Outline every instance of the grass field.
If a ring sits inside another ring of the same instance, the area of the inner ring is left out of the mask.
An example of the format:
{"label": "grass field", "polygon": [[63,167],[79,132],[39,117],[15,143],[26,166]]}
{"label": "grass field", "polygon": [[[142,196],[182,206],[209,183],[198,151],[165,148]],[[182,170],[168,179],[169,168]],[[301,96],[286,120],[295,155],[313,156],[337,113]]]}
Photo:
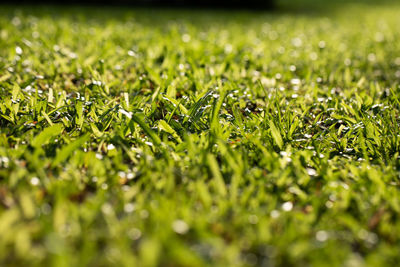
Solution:
{"label": "grass field", "polygon": [[290,6],[287,2],[276,11],[214,10],[159,10],[119,8],[29,7],[0,7],[0,266],[329,266],[396,266],[400,261],[400,3],[330,5],[307,1],[307,5]]}

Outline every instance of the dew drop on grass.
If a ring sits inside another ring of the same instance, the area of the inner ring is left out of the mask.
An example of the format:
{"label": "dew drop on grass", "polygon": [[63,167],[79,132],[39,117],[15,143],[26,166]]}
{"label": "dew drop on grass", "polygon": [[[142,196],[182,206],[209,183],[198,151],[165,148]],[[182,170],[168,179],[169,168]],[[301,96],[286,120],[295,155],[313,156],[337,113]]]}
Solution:
{"label": "dew drop on grass", "polygon": [[226,44],[224,50],[226,54],[228,54],[232,52],[233,50],[233,46],[230,44]]}
{"label": "dew drop on grass", "polygon": [[72,59],[75,59],[79,56],[75,53],[73,52],[69,52],[71,53],[68,53],[68,57]]}
{"label": "dew drop on grass", "polygon": [[21,19],[18,17],[16,16],[12,18],[11,23],[15,26],[19,26],[21,23]]}
{"label": "dew drop on grass", "polygon": [[279,217],[280,213],[278,210],[272,210],[270,214],[272,218],[276,218]]}
{"label": "dew drop on grass", "polygon": [[111,150],[115,149],[115,146],[113,144],[109,144],[107,147],[107,150]]}
{"label": "dew drop on grass", "polygon": [[114,211],[113,210],[112,206],[108,203],[104,203],[101,208],[102,212],[105,214],[110,214]]}
{"label": "dew drop on grass", "polygon": [[124,211],[127,213],[132,213],[135,209],[136,208],[134,204],[130,203],[128,203],[124,205]]}
{"label": "dew drop on grass", "polygon": [[127,234],[128,234],[129,238],[132,240],[137,240],[142,236],[142,232],[138,229],[137,228],[133,228],[129,230]]}
{"label": "dew drop on grass", "polygon": [[331,201],[327,201],[325,204],[325,206],[329,209],[333,207],[333,202]]}
{"label": "dew drop on grass", "polygon": [[140,213],[140,217],[143,219],[144,219],[148,218],[149,214],[150,213],[146,210],[142,210]]}
{"label": "dew drop on grass", "polygon": [[39,38],[40,36],[39,32],[35,31],[32,32],[32,37],[35,39]]}
{"label": "dew drop on grass", "polygon": [[102,86],[103,84],[101,81],[97,80],[93,80],[92,83],[93,85]]}
{"label": "dew drop on grass", "polygon": [[312,176],[316,176],[317,174],[316,170],[311,168],[307,168],[307,171],[308,175]]}
{"label": "dew drop on grass", "polygon": [[148,141],[146,141],[145,144],[147,144],[149,146],[153,146],[153,143]]}
{"label": "dew drop on grass", "polygon": [[293,208],[293,203],[289,201],[282,204],[282,208],[284,211],[288,211],[287,212],[292,210]]}
{"label": "dew drop on grass", "polygon": [[279,37],[277,32],[275,31],[270,31],[268,35],[269,39],[271,40],[275,40]]}
{"label": "dew drop on grass", "polygon": [[259,220],[257,215],[250,215],[248,219],[249,223],[252,224],[257,224]]}
{"label": "dew drop on grass", "polygon": [[130,173],[127,174],[126,177],[129,181],[130,180],[134,178],[134,174],[130,172]]}
{"label": "dew drop on grass", "polygon": [[375,233],[371,232],[366,231],[368,230],[363,229],[359,231],[358,235],[360,239],[362,239],[367,242],[371,244],[376,244],[378,241],[378,237]]}
{"label": "dew drop on grass", "polygon": [[23,52],[22,48],[18,46],[15,48],[16,53],[19,55],[21,55]]}
{"label": "dew drop on grass", "polygon": [[182,37],[182,41],[186,43],[187,43],[191,40],[191,36],[188,34],[183,34]]}
{"label": "dew drop on grass", "polygon": [[290,83],[293,85],[300,85],[301,81],[300,79],[296,78],[292,79],[291,79]]}
{"label": "dew drop on grass", "polygon": [[104,182],[101,186],[101,187],[103,190],[107,190],[108,189],[108,185],[105,183]]}
{"label": "dew drop on grass", "polygon": [[35,186],[39,185],[40,181],[38,177],[32,177],[30,181],[31,185]]}
{"label": "dew drop on grass", "polygon": [[311,54],[310,52],[310,56],[309,54],[311,60],[313,60],[314,61],[318,59],[318,57],[317,53],[313,52]]}
{"label": "dew drop on grass", "polygon": [[0,166],[3,166],[4,168],[8,168],[9,164],[9,159],[6,157],[1,157],[0,160]]}
{"label": "dew drop on grass", "polygon": [[122,187],[122,191],[126,192],[129,191],[131,187],[128,185],[123,185]]}
{"label": "dew drop on grass", "polygon": [[133,112],[132,114],[132,112],[127,112],[127,111],[123,109],[119,109],[119,112],[124,115],[129,119],[133,118],[132,117]]}
{"label": "dew drop on grass", "polygon": [[370,53],[370,55],[369,53],[367,59],[368,57],[368,61],[373,62],[377,61],[376,60],[376,55],[374,53]]}
{"label": "dew drop on grass", "polygon": [[137,56],[136,55],[136,53],[134,51],[130,50],[126,53],[130,56],[133,57]]}
{"label": "dew drop on grass", "polygon": [[328,232],[327,232],[323,230],[319,231],[316,234],[316,238],[318,241],[323,242],[328,241],[326,240],[330,237],[329,236]]}
{"label": "dew drop on grass", "polygon": [[181,220],[175,220],[172,224],[172,228],[174,231],[175,232],[179,234],[186,234],[188,232],[189,228],[188,224],[185,221]]}
{"label": "dew drop on grass", "polygon": [[301,47],[303,43],[301,39],[302,38],[297,37],[297,38],[292,39],[292,42],[293,46],[297,47]]}

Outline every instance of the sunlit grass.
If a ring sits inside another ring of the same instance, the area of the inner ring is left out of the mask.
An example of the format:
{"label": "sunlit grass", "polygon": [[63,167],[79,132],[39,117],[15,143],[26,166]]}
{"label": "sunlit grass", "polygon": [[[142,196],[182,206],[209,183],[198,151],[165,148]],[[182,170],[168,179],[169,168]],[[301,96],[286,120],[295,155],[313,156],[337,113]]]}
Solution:
{"label": "sunlit grass", "polygon": [[87,9],[55,7],[39,8],[3,7],[0,14],[0,265],[67,266],[293,266],[394,266],[400,262],[399,130],[400,62],[400,7],[394,4],[382,6],[354,4],[324,12],[298,13],[286,9],[281,12],[225,11]]}

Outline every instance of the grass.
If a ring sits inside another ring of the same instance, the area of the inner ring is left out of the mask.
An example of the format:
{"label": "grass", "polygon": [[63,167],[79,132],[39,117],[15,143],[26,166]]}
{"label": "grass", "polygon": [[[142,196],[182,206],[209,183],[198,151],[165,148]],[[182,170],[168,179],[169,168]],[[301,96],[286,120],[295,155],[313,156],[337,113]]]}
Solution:
{"label": "grass", "polygon": [[380,6],[358,3],[309,13],[287,9],[273,12],[239,11],[134,10],[61,7],[1,7],[0,24],[0,265],[6,266],[264,266],[394,266],[400,262],[400,156],[399,114],[400,108],[400,7],[395,3]]}

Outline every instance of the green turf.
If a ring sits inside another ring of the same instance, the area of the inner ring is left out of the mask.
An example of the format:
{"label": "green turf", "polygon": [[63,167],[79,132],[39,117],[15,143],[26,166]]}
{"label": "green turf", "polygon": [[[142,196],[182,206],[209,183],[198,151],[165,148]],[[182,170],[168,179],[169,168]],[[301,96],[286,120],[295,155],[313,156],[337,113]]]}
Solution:
{"label": "green turf", "polygon": [[400,262],[400,119],[400,4],[345,4],[338,6],[292,8],[287,4],[275,11],[240,11],[136,10],[108,8],[28,7],[0,7],[0,266],[359,266],[394,266]]}

